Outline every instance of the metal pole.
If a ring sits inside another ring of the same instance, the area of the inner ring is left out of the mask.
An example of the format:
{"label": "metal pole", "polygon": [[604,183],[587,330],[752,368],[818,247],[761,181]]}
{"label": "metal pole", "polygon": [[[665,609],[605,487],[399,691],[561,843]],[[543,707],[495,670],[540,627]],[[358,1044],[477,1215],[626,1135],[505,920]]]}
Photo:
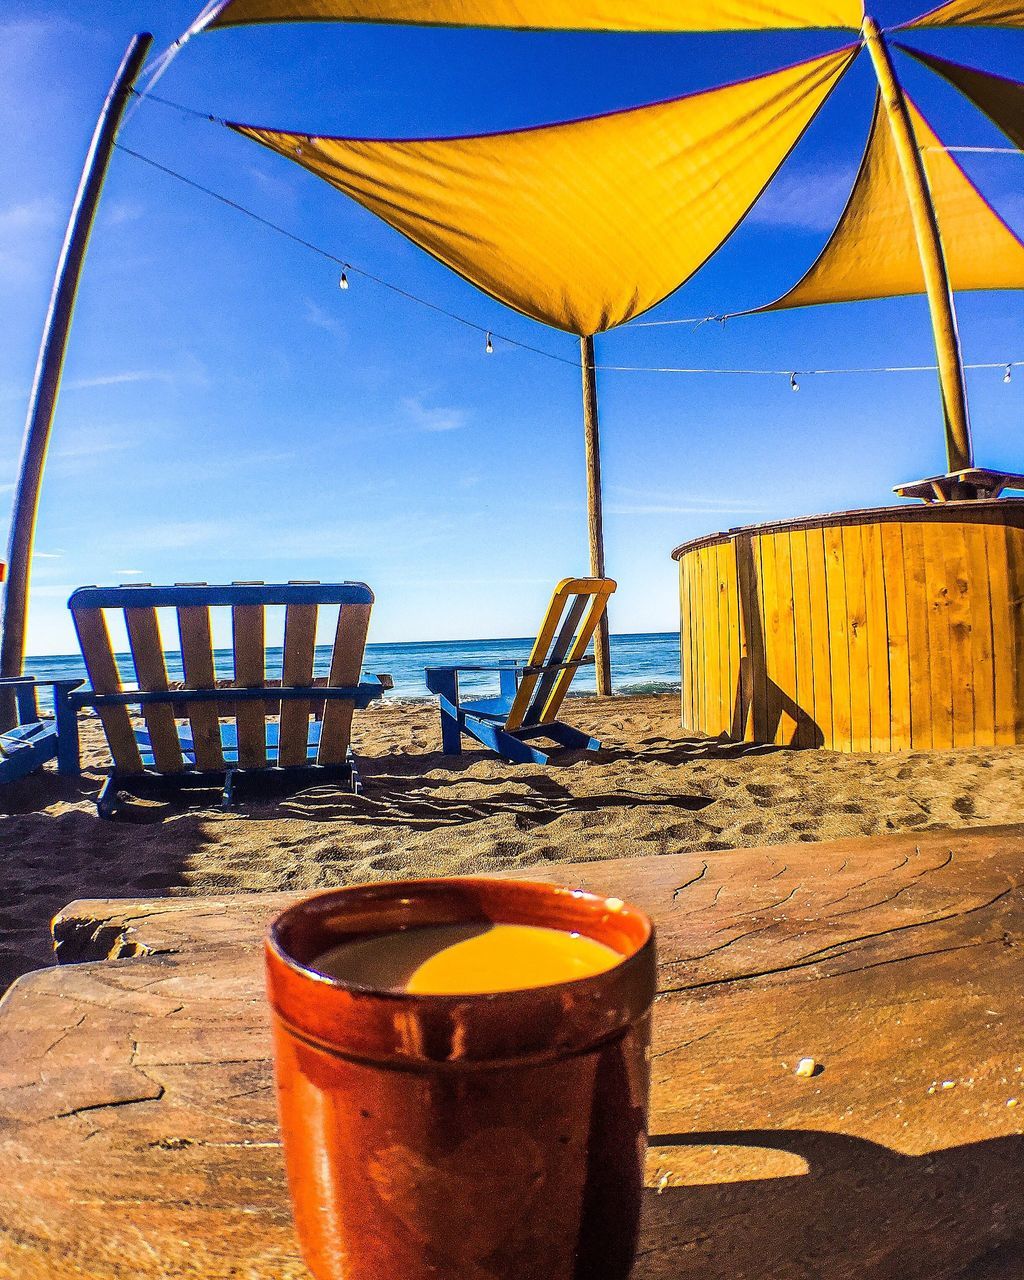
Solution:
{"label": "metal pole", "polygon": [[[605,577],[599,424],[594,345],[593,336],[581,336],[580,340],[586,461],[589,545],[592,577]],[[611,666],[608,619],[606,612],[601,619],[594,640],[596,685],[598,696],[609,696],[611,692]]]}
{"label": "metal pole", "polygon": [[901,169],[911,212],[924,278],[934,336],[945,424],[948,471],[953,472],[973,467],[973,456],[963,366],[952,293],[935,210],[928,186],[927,177],[902,90],[898,82],[888,49],[877,25],[871,17],[865,17],[862,30],[875,71]]}
{"label": "metal pole", "polygon": [[[27,416],[9,538],[7,572],[0,629],[0,676],[19,676],[23,669],[31,562],[40,489],[78,285],[96,210],[119,126],[134,83],[154,39],[148,32],[133,35],[100,113],[85,162],[60,255],[43,332]],[[0,706],[0,725],[5,717]]]}

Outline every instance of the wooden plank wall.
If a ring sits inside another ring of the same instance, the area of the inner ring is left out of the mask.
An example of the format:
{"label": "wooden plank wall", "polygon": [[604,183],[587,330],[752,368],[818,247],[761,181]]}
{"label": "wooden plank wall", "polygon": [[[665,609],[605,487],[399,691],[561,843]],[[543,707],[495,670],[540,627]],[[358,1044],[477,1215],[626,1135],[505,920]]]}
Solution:
{"label": "wooden plank wall", "polygon": [[755,529],[701,543],[679,554],[682,724],[686,731],[731,739],[857,751],[940,749],[1024,742],[1024,504],[1006,503],[966,509],[911,508],[799,525]]}

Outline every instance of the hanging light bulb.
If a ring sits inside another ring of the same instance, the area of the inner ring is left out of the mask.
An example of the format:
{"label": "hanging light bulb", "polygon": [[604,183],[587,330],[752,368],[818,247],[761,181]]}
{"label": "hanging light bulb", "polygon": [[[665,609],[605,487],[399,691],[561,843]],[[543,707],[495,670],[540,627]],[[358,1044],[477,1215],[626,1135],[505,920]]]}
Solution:
{"label": "hanging light bulb", "polygon": [[1012,368],[1010,364],[1007,364],[1004,372],[1003,381],[1004,384],[1009,384],[1012,379]]}
{"label": "hanging light bulb", "polygon": [[792,391],[797,392],[801,389],[797,381],[795,371],[790,376],[789,384]]}
{"label": "hanging light bulb", "polygon": [[494,349],[492,339],[491,333],[487,332],[486,336],[485,353],[488,354],[493,354]]}
{"label": "hanging light bulb", "polygon": [[343,270],[340,277],[339,284],[339,288],[346,291],[349,287],[349,283],[346,272]]}

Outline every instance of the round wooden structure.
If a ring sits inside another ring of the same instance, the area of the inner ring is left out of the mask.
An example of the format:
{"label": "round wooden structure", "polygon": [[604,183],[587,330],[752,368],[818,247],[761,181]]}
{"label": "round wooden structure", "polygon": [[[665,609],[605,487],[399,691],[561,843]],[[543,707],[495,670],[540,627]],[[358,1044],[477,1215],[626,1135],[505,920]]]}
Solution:
{"label": "round wooden structure", "polygon": [[673,551],[680,572],[682,724],[689,731],[728,739],[858,751],[890,751],[1024,743],[1024,500],[1001,499],[862,510],[736,529],[688,542]]}

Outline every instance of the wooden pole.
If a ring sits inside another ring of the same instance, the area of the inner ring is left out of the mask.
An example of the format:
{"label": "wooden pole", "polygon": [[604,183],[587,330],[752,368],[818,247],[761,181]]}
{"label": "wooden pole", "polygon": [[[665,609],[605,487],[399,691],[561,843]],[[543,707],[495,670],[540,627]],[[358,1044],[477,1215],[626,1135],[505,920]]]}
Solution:
{"label": "wooden pole", "polygon": [[875,71],[904,180],[922,266],[935,343],[945,424],[948,471],[953,472],[973,467],[973,455],[963,367],[952,293],[936,215],[923,162],[906,105],[886,43],[875,21],[869,16],[864,19],[862,31]]}
{"label": "wooden pole", "polygon": [[[0,629],[0,676],[18,676],[23,668],[32,553],[41,484],[77,290],[96,210],[119,126],[133,86],[154,39],[148,32],[133,35],[100,113],[84,165],[60,255],[41,342],[27,416],[9,537],[7,572]],[[0,707],[0,725],[5,719]]]}
{"label": "wooden pole", "polygon": [[[580,337],[586,463],[589,543],[591,572],[593,577],[605,578],[600,445],[594,343],[593,336]],[[596,684],[598,696],[611,696],[611,666],[608,615],[604,612],[594,638]]]}

